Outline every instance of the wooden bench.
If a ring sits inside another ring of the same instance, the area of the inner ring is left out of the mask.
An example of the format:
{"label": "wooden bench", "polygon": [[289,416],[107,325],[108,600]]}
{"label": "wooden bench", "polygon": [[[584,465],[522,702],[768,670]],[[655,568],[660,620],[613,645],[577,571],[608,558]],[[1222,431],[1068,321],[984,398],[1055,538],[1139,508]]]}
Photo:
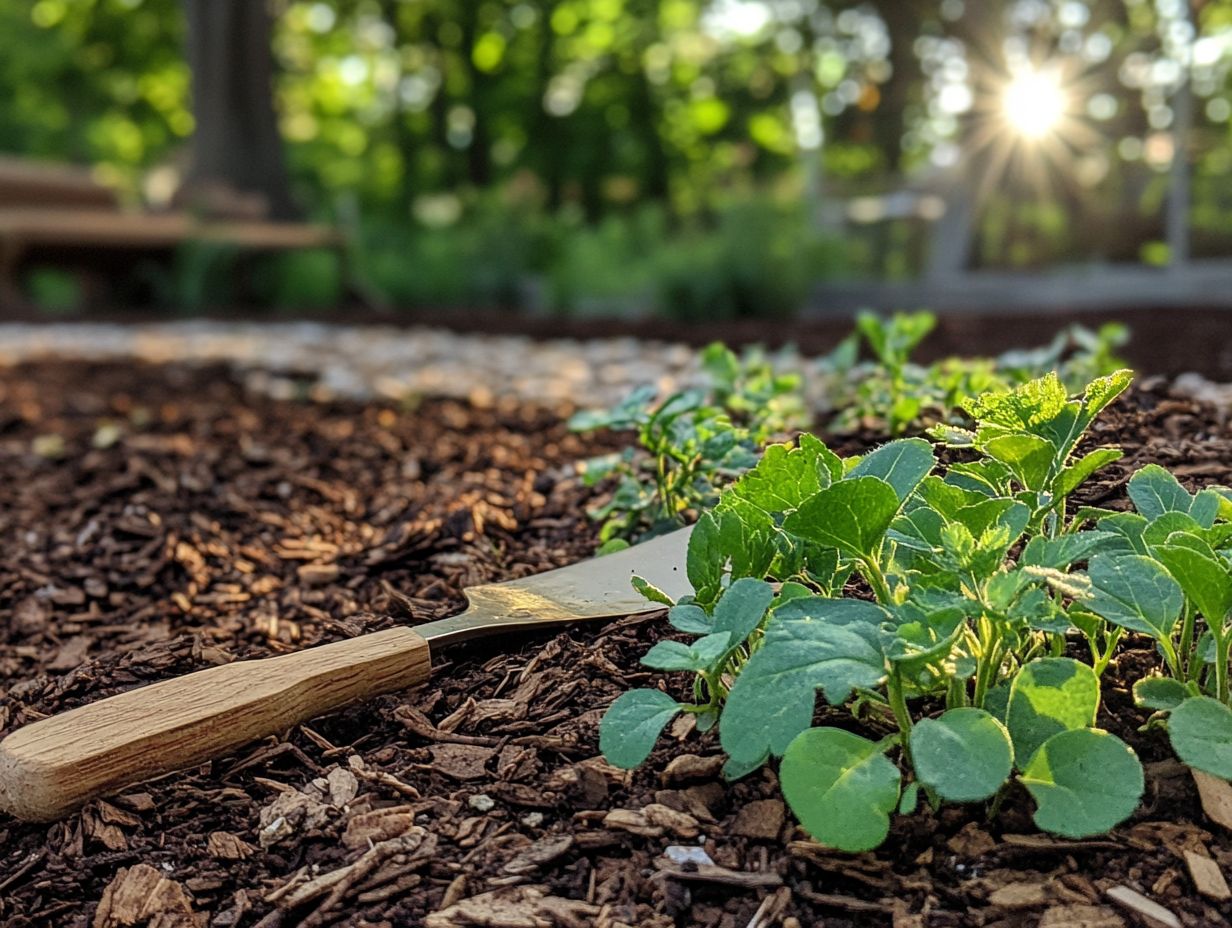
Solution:
{"label": "wooden bench", "polygon": [[345,242],[338,230],[319,224],[249,220],[236,221],[200,219],[185,212],[124,211],[114,193],[81,169],[36,164],[18,159],[0,158],[0,304],[23,305],[22,281],[29,270],[36,266],[52,266],[74,272],[86,291],[96,291],[100,284],[114,283],[130,271],[135,263],[146,258],[169,264],[180,247],[195,243],[229,246],[244,252],[264,253],[321,248],[338,253],[347,287]]}

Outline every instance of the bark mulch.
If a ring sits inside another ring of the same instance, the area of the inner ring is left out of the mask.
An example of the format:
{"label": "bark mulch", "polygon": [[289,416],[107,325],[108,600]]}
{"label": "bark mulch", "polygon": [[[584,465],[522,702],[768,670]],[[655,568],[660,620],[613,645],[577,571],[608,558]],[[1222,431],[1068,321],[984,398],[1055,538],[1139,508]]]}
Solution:
{"label": "bark mulch", "polygon": [[[665,626],[651,615],[541,638],[522,637],[456,649],[437,661],[432,683],[320,719],[225,758],[131,789],[55,824],[31,825],[0,817],[0,924],[161,928],[323,925],[531,928],[562,926],[894,926],[1224,926],[1232,920],[1228,902],[1218,900],[1219,871],[1232,869],[1230,832],[1205,817],[1193,782],[1131,703],[1124,679],[1153,660],[1148,651],[1127,651],[1105,686],[1108,725],[1133,743],[1148,768],[1148,793],[1138,815],[1106,838],[1075,842],[1042,836],[1031,825],[1029,799],[1015,790],[993,823],[976,807],[898,819],[883,850],[854,857],[827,852],[794,827],[769,768],[733,785],[720,780],[717,741],[678,724],[644,767],[631,774],[605,765],[597,751],[597,722],[612,698],[631,685],[683,686],[683,676],[646,673],[636,661]],[[390,626],[432,620],[461,608],[463,586],[531,573],[588,557],[595,533],[583,510],[596,499],[574,476],[573,462],[615,444],[567,434],[560,410],[497,401],[483,408],[449,400],[399,405],[311,405],[249,396],[223,368],[153,367],[43,362],[0,371],[0,733],[126,688],[238,658],[269,656]],[[1160,381],[1126,398],[1098,429],[1129,452],[1085,500],[1118,505],[1131,468],[1159,460],[1192,485],[1232,481],[1232,433],[1192,401],[1172,399]],[[1168,910],[1146,915],[1144,896]]]}

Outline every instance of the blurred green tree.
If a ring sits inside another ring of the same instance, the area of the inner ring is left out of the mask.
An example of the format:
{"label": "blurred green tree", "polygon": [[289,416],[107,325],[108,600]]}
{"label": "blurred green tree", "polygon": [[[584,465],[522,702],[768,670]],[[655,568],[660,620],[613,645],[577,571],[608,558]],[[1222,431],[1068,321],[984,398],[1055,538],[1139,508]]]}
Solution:
{"label": "blurred green tree", "polygon": [[[797,205],[815,229],[842,229],[854,254],[881,255],[860,265],[883,274],[911,271],[921,234],[939,199],[950,202],[953,266],[1038,264],[1063,259],[1123,260],[1167,254],[1162,208],[1182,166],[1192,165],[1192,205],[1172,212],[1191,223],[1194,254],[1226,252],[1232,146],[1228,69],[1232,59],[1232,0],[1004,0],[398,0],[277,0],[271,5],[274,102],[290,183],[282,183],[264,90],[265,3],[222,0],[0,0],[0,150],[93,163],[132,196],[164,202],[192,166],[261,189],[277,213],[288,212],[288,187],[307,212],[357,214],[370,224],[438,229],[498,207],[557,215],[566,224],[630,216],[648,202],[662,206],[672,227],[718,226],[727,200],[766,196]],[[1063,75],[1067,131],[1028,141],[1007,114],[1007,87],[1032,67]],[[202,36],[232,15],[260,17],[224,50],[239,67],[230,92],[212,77],[194,118],[188,61],[206,69]],[[235,108],[230,119],[203,108],[207,97]],[[186,10],[205,27],[186,31]]]}

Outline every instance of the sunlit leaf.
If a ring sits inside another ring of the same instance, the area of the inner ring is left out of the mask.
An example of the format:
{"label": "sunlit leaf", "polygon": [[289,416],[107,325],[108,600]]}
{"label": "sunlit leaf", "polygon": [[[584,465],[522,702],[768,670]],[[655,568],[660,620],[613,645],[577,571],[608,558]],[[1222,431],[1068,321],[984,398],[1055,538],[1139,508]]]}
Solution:
{"label": "sunlit leaf", "polygon": [[1138,806],[1144,787],[1143,771],[1137,756],[1122,740],[1106,732],[1085,728],[1058,733],[1043,743],[1019,778],[1038,804],[1033,820],[1041,829],[1070,838],[1079,838],[1105,833],[1130,816]]}
{"label": "sunlit leaf", "polygon": [[1181,761],[1191,767],[1225,779],[1232,779],[1232,710],[1215,699],[1205,696],[1188,698],[1171,712],[1168,722],[1169,737],[1173,747]]}
{"label": "sunlit leaf", "polygon": [[780,778],[785,798],[803,827],[820,843],[847,852],[860,852],[877,847],[887,836],[890,816],[898,803],[901,778],[898,768],[886,758],[877,744],[847,731],[831,728],[814,728],[800,734],[787,746],[780,769]]}
{"label": "sunlit leaf", "polygon": [[986,711],[976,708],[957,708],[946,712],[936,719],[923,719],[913,727],[911,737],[911,755],[915,771],[921,782],[933,789],[944,799],[957,802],[979,801],[993,796],[1009,776],[1013,765],[1013,749],[1010,736],[1004,725]]}
{"label": "sunlit leaf", "polygon": [[1184,595],[1180,585],[1157,560],[1139,555],[1097,555],[1091,559],[1087,572],[1092,584],[1092,596],[1081,605],[1117,625],[1158,638],[1169,637],[1184,605]]}
{"label": "sunlit leaf", "polygon": [[1099,682],[1092,668],[1069,657],[1035,659],[1023,666],[1011,684],[1006,717],[1007,727],[1012,737],[1017,762],[1021,765],[1028,762],[1040,745],[1059,732],[1090,727],[1094,723],[1100,700]]}
{"label": "sunlit leaf", "polygon": [[784,521],[783,530],[814,543],[835,548],[850,556],[869,557],[875,553],[898,510],[900,502],[895,490],[882,479],[870,475],[842,480],[814,495]]}
{"label": "sunlit leaf", "polygon": [[906,499],[935,466],[935,460],[931,445],[923,439],[913,438],[893,441],[881,446],[863,457],[860,462],[849,474],[849,479],[868,476],[881,478],[893,488],[900,501]]}

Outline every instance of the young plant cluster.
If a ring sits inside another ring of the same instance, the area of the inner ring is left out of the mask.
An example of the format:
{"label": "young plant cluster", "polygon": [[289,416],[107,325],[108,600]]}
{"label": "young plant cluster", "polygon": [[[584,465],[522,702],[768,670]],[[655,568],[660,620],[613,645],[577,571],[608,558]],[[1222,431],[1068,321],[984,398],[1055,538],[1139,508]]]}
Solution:
{"label": "young plant cluster", "polygon": [[[702,351],[701,360],[709,385],[679,392],[659,401],[654,387],[641,387],[612,409],[580,412],[570,420],[571,429],[588,432],[603,429],[636,432],[636,446],[584,462],[583,477],[591,486],[611,477],[616,482],[609,500],[590,514],[601,522],[601,550],[612,550],[685,525],[689,516],[715,505],[719,489],[753,467],[765,442],[811,426],[810,405],[837,411],[826,430],[839,434],[868,426],[896,436],[931,423],[963,421],[958,409],[963,397],[1009,388],[1055,368],[1071,389],[1120,367],[1113,350],[1127,337],[1123,326],[1107,325],[1095,333],[1077,326],[1065,330],[1044,348],[1008,353],[996,359],[950,359],[925,367],[910,361],[912,351],[937,323],[932,313],[899,313],[886,320],[867,313],[857,318],[857,331],[807,372],[809,385],[820,389],[809,401],[800,372],[786,370],[757,348],[739,356],[717,342]],[[862,340],[876,360],[857,363]]]}
{"label": "young plant cluster", "polygon": [[585,461],[581,473],[589,486],[613,476],[617,482],[608,502],[589,513],[603,524],[600,533],[601,553],[681,527],[687,517],[715,504],[720,487],[756,465],[759,450],[771,438],[808,425],[799,374],[779,373],[759,350],[748,351],[742,358],[717,342],[705,349],[700,358],[710,386],[677,392],[658,403],[654,387],[642,387],[613,409],[581,412],[571,418],[570,429],[587,432],[602,429],[636,431],[638,447]]}
{"label": "young plant cluster", "polygon": [[[937,319],[931,312],[899,313],[884,319],[868,312],[857,316],[856,331],[818,364],[817,376],[826,386],[824,405],[835,413],[826,430],[841,434],[865,428],[879,429],[894,437],[936,423],[953,421],[964,397],[1008,389],[1054,370],[1073,391],[1096,377],[1107,375],[1124,366],[1115,351],[1128,340],[1128,330],[1121,324],[1109,323],[1094,331],[1075,324],[1058,333],[1050,343],[1040,348],[1008,352],[996,358],[949,358],[926,366],[912,361],[911,354],[935,327]],[[858,363],[861,347],[872,356],[869,362]]]}
{"label": "young plant cluster", "polygon": [[[1134,696],[1166,725],[1177,755],[1192,767],[1232,779],[1232,714],[1227,670],[1232,640],[1232,504],[1225,489],[1208,489],[1192,496],[1162,467],[1143,467],[1128,484],[1135,513],[1069,507],[1066,500],[1092,475],[1122,455],[1115,447],[1075,452],[1092,422],[1131,382],[1128,370],[1095,379],[1074,398],[1055,374],[965,402],[973,428],[939,427],[933,436],[961,459],[941,471],[932,444],[920,438],[894,440],[861,457],[840,458],[807,433],[794,446],[775,445],[698,520],[689,542],[687,572],[695,593],[678,602],[642,585],[648,596],[669,606],[669,623],[691,641],[662,640],[642,658],[646,667],[694,674],[689,702],[655,689],[632,690],[617,698],[600,725],[601,749],[611,763],[630,769],[645,760],[665,725],[680,712],[693,714],[700,731],[717,725],[729,777],[739,777],[778,757],[782,792],[803,826],[823,844],[853,852],[874,848],[887,837],[891,816],[927,804],[987,802],[994,812],[1014,781],[1031,793],[1039,828],[1073,838],[1105,832],[1134,813],[1143,790],[1143,770],[1131,747],[1099,726],[1100,680],[1125,634],[1148,635],[1158,643],[1164,672],[1135,683]],[[813,727],[818,692],[835,724]]]}

